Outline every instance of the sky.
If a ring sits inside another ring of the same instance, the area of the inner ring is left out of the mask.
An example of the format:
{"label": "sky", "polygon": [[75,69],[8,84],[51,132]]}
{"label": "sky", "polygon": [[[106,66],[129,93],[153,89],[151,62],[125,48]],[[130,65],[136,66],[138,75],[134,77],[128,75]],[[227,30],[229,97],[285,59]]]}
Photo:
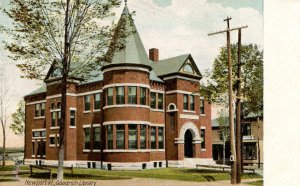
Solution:
{"label": "sky", "polygon": [[[242,44],[256,43],[263,49],[263,17],[262,13],[263,9],[262,1],[256,0],[191,0],[187,1],[179,0],[128,0],[128,7],[131,12],[136,12],[133,18],[147,52],[151,48],[158,48],[160,52],[160,59],[178,56],[183,54],[190,53],[194,59],[202,73],[205,69],[211,69],[213,60],[218,54],[220,48],[226,44],[226,38],[225,34],[221,34],[213,36],[209,36],[206,34],[216,31],[224,30],[227,24],[222,20],[228,16],[233,17],[230,23],[232,27],[248,25],[248,28],[242,31]],[[0,59],[1,63],[7,63],[11,74],[14,74],[16,90],[14,96],[14,100],[11,107],[11,112],[15,110],[17,103],[25,95],[39,87],[40,82],[29,80],[21,79],[19,71],[11,60],[7,58],[7,52],[3,50],[3,44],[0,42]],[[23,140],[23,137],[16,137],[10,132],[7,145],[11,146],[15,145],[14,139]],[[0,24],[8,25],[12,22],[1,13]],[[120,16],[124,3],[122,3],[122,6],[116,10],[116,22]],[[232,43],[237,42],[237,32],[232,32]],[[8,0],[1,0],[0,6],[4,7],[8,7]],[[216,117],[216,110],[213,110],[213,117]],[[4,38],[0,35],[0,41]]]}

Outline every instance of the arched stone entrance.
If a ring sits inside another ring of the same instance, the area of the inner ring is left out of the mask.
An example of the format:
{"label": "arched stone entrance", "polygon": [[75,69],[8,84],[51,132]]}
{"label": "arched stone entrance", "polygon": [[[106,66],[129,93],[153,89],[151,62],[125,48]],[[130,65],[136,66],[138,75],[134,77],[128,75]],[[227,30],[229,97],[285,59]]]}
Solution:
{"label": "arched stone entrance", "polygon": [[185,133],[184,140],[184,157],[188,157],[189,158],[193,157],[193,136],[191,131],[189,130],[188,129]]}
{"label": "arched stone entrance", "polygon": [[[187,157],[191,158],[192,157],[196,157],[197,148],[201,148],[199,147],[196,148],[196,145],[200,146],[199,145],[201,142],[199,130],[196,125],[192,122],[187,122],[181,127],[180,131],[179,138],[177,138],[177,143],[181,143],[183,146],[183,151],[180,152],[183,153],[179,156],[183,157]],[[199,151],[201,150],[199,149],[198,149]]]}

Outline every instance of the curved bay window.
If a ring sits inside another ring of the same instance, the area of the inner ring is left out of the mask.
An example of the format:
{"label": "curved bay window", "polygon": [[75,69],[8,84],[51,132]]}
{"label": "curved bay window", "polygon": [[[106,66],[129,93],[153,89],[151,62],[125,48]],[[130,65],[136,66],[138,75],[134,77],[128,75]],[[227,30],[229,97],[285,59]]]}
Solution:
{"label": "curved bay window", "polygon": [[125,147],[125,132],[124,128],[125,130],[125,125],[116,125],[116,148],[119,149],[124,149]]}
{"label": "curved bay window", "polygon": [[146,149],[146,125],[140,125],[140,149]]}
{"label": "curved bay window", "polygon": [[156,127],[151,127],[151,149],[156,149]]}
{"label": "curved bay window", "polygon": [[112,125],[108,125],[107,128],[107,149],[113,149],[113,126]]}
{"label": "curved bay window", "polygon": [[106,91],[107,100],[106,105],[113,105],[113,88],[108,88]]}
{"label": "curved bay window", "polygon": [[140,87],[140,105],[146,105],[146,88],[142,87]]}
{"label": "curved bay window", "polygon": [[155,92],[151,92],[150,95],[151,99],[151,103],[150,104],[152,109],[156,109],[156,93]]}
{"label": "curved bay window", "polygon": [[131,149],[137,149],[137,125],[131,124],[129,125],[128,126],[128,148]]}
{"label": "curved bay window", "polygon": [[124,87],[116,87],[116,104],[125,104],[125,94]]}
{"label": "curved bay window", "polygon": [[137,87],[131,86],[129,86],[128,89],[128,104],[137,104]]}

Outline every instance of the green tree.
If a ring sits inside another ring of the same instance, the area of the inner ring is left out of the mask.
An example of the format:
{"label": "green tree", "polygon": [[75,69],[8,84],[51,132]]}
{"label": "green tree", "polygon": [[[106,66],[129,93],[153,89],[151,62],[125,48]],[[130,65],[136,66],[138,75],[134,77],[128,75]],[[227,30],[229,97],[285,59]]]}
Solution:
{"label": "green tree", "polygon": [[218,116],[217,120],[220,128],[219,133],[221,137],[222,143],[223,141],[222,147],[223,145],[223,162],[222,162],[225,166],[225,162],[226,146],[226,142],[229,141],[230,137],[230,132],[228,116],[225,114],[228,113],[224,107],[222,110],[218,112]]}
{"label": "green tree", "polygon": [[122,24],[116,26],[111,26],[109,19],[113,16],[112,9],[120,5],[120,0],[107,0],[103,1],[95,0],[10,0],[10,9],[4,11],[13,21],[12,28],[5,28],[4,30],[7,35],[6,47],[10,52],[10,57],[18,62],[17,65],[23,73],[23,77],[31,79],[44,79],[48,69],[51,65],[60,70],[61,86],[61,115],[59,149],[58,172],[57,180],[63,180],[64,142],[64,132],[66,116],[66,102],[67,80],[73,78],[84,78],[89,76],[92,69],[97,70],[99,61],[104,55],[109,44],[116,50],[121,48],[118,41],[112,39],[113,33],[118,32],[122,37]]}
{"label": "green tree", "polygon": [[13,113],[11,117],[12,118],[12,122],[9,127],[16,135],[23,135],[24,133],[25,117],[25,103],[24,101],[20,101],[18,104],[18,106],[16,112]]}
{"label": "green tree", "polygon": [[[246,115],[250,113],[257,113],[262,112],[263,108],[263,53],[256,44],[250,44],[248,45],[242,45],[241,51],[242,75],[242,84],[241,82],[243,101],[243,114]],[[201,93],[211,102],[218,105],[224,106],[228,106],[228,94],[227,63],[227,48],[223,46],[220,50],[220,53],[214,61],[213,68],[211,72],[207,70],[204,74],[204,79],[205,81],[201,83]],[[237,51],[238,49],[237,44],[232,44],[231,47],[233,74],[234,79],[238,78],[237,77]],[[236,86],[234,86],[234,91],[237,91]]]}

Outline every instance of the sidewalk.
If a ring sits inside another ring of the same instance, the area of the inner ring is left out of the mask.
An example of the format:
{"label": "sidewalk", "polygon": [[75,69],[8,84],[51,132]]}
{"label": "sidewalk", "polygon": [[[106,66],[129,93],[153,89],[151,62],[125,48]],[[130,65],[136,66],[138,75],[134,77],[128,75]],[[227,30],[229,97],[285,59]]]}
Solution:
{"label": "sidewalk", "polygon": [[[132,178],[134,179],[122,180],[85,180],[88,181],[95,182],[97,186],[98,185],[101,186],[105,185],[110,186],[120,186],[118,185],[127,186],[141,186],[139,185],[146,186],[154,186],[152,185],[159,186],[230,186],[230,180],[213,182],[192,182],[184,181],[170,180],[141,178]],[[16,185],[25,186],[25,183],[26,179],[20,177],[20,181],[9,182],[5,182],[1,183],[0,181],[0,186],[14,186]],[[261,179],[248,179],[246,180],[242,180],[243,183],[237,185],[240,186],[251,186],[247,184],[245,184],[245,182],[249,182],[259,180]],[[53,180],[54,182],[57,180]]]}

